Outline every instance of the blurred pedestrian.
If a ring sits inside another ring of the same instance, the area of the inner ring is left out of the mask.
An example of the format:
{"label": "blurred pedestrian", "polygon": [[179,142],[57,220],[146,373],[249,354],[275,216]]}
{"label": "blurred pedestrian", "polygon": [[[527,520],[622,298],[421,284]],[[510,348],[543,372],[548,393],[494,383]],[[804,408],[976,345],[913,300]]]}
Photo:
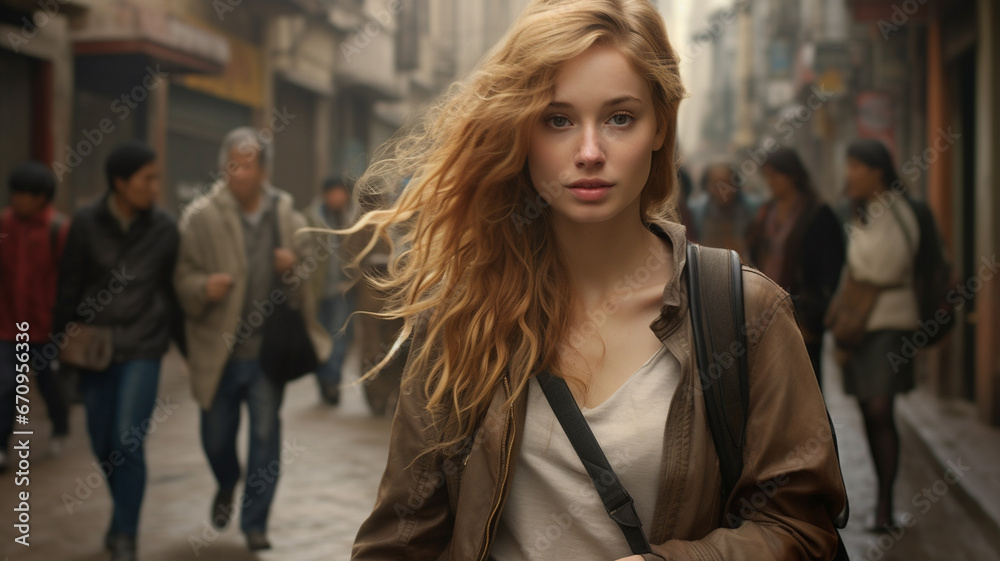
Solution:
{"label": "blurred pedestrian", "polygon": [[160,192],[160,168],[156,153],[143,142],[130,141],[115,147],[104,162],[109,191],[95,202],[74,213],[60,270],[53,329],[71,335],[79,329],[70,323],[109,328],[111,333],[111,364],[103,371],[81,370],[79,381],[93,453],[104,467],[115,511],[104,541],[114,560],[135,560],[139,517],[146,481],[144,447],[156,401],[162,357],[168,349],[171,338],[180,339],[177,304],[170,281],[176,261],[179,238],[175,221],[155,204]]}
{"label": "blurred pedestrian", "polygon": [[718,160],[707,164],[702,175],[700,196],[691,202],[691,213],[693,218],[695,238],[703,245],[736,251],[745,262],[749,262],[748,236],[761,203],[757,197],[747,193],[743,190],[730,163],[725,160]]}
{"label": "blurred pedestrian", "polygon": [[[830,430],[787,295],[755,270],[741,269],[747,319],[759,327],[748,351],[750,391],[741,477],[727,500],[712,438],[691,341],[685,229],[676,223],[674,142],[678,106],[685,93],[662,17],[648,0],[534,0],[470,80],[458,85],[391,155],[368,170],[359,185],[394,185],[401,175],[413,178],[388,210],[363,215],[355,228],[373,226],[380,237],[396,231],[406,245],[381,283],[392,291],[384,316],[405,320],[400,340],[413,336],[385,467],[374,510],[358,531],[353,560],[416,559],[458,560],[627,559],[832,559],[838,542],[831,514],[841,511],[845,500],[834,445],[814,437]],[[571,436],[595,434],[591,449],[611,466],[586,470]],[[531,219],[523,219],[523,205],[542,199],[550,203]],[[559,411],[578,419],[577,430],[564,431]],[[601,501],[609,486],[621,502]],[[563,400],[546,398],[561,387]]]}
{"label": "blurred pedestrian", "polygon": [[890,362],[889,355],[908,356],[902,348],[907,336],[918,327],[919,317],[914,281],[914,263],[919,243],[920,232],[916,215],[901,193],[903,184],[898,176],[889,150],[879,141],[864,138],[850,144],[847,151],[847,195],[856,204],[857,214],[848,237],[847,252],[847,273],[856,281],[880,287],[864,326],[863,338],[843,367],[845,391],[858,399],[876,472],[878,489],[873,531],[886,532],[894,529],[893,486],[898,472],[900,440],[894,418],[894,395],[914,389],[914,366],[912,361]]}
{"label": "blurred pedestrian", "polygon": [[[264,372],[261,362],[263,326],[278,305],[287,300],[300,310],[314,310],[309,284],[294,269],[303,259],[310,258],[310,236],[295,236],[295,231],[306,226],[305,218],[294,209],[291,195],[272,186],[268,177],[273,162],[273,144],[263,141],[254,129],[242,126],[225,135],[217,161],[225,178],[211,189],[204,202],[192,206],[182,219],[180,252],[174,282],[187,319],[188,355],[193,393],[201,408],[201,442],[219,487],[210,507],[210,521],[218,530],[227,526],[232,516],[235,487],[241,475],[236,441],[244,401],[249,411],[249,449],[240,523],[249,550],[268,549],[267,520],[280,472],[281,433],[279,415],[285,384]],[[329,353],[329,338],[310,312],[305,315],[309,337],[321,358]]]}
{"label": "blurred pedestrian", "polygon": [[792,295],[798,321],[817,380],[822,389],[821,361],[824,329],[823,320],[838,283],[845,258],[844,240],[840,223],[830,206],[823,202],[815,190],[807,170],[796,152],[789,148],[780,148],[768,155],[762,167],[762,171],[773,197],[762,206],[749,236],[749,252],[753,264]]}
{"label": "blurred pedestrian", "polygon": [[[50,455],[58,455],[62,450],[68,430],[68,405],[58,377],[57,363],[46,357],[43,350],[50,333],[58,279],[58,266],[65,244],[70,222],[52,204],[56,188],[56,177],[46,166],[37,162],[27,162],[14,169],[8,179],[11,204],[0,213],[0,447],[0,473],[7,468],[6,456],[15,417],[15,394],[17,375],[24,370],[15,358],[22,353],[30,357],[28,362],[35,377],[31,386],[37,389],[45,404],[52,427],[49,448]],[[16,326],[28,324],[23,331]]]}
{"label": "blurred pedestrian", "polygon": [[[356,306],[356,297],[350,279],[344,274],[345,252],[341,250],[341,238],[334,234],[320,234],[317,242],[324,250],[318,268],[310,277],[313,293],[318,301],[317,319],[332,337],[333,347],[329,358],[317,368],[316,376],[323,401],[330,405],[338,405],[340,401],[340,389],[344,359],[353,337],[354,326],[347,321]],[[323,181],[321,196],[308,207],[305,216],[310,227],[344,229],[351,225],[353,210],[351,202],[353,183],[348,177],[336,176]]]}
{"label": "blurred pedestrian", "polygon": [[677,171],[679,191],[677,197],[677,206],[680,223],[685,226],[688,237],[692,242],[697,242],[696,234],[694,226],[694,218],[690,204],[690,199],[694,190],[694,185],[690,174],[686,166],[678,166]]}

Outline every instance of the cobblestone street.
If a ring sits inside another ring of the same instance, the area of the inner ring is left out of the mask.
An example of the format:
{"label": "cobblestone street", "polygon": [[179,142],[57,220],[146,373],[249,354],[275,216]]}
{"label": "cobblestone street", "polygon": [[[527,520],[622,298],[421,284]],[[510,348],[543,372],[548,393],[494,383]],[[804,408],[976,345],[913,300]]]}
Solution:
{"label": "cobblestone street", "polygon": [[[349,388],[339,409],[320,405],[312,376],[298,381],[288,387],[283,412],[285,451],[282,478],[272,512],[269,535],[275,549],[255,555],[247,551],[236,523],[217,535],[208,523],[208,507],[216,488],[197,438],[198,410],[189,393],[185,370],[173,353],[164,364],[160,393],[160,421],[150,426],[147,443],[149,482],[142,515],[139,546],[142,561],[205,560],[278,560],[301,561],[347,559],[356,530],[372,506],[385,459],[390,421],[371,417],[358,390]],[[865,532],[873,507],[874,478],[857,408],[853,400],[843,396],[834,372],[827,385],[827,396],[837,428],[853,513],[844,537],[854,560],[879,561],[1000,561],[996,545],[946,481],[940,467],[920,453],[912,431],[904,430],[902,471],[897,490],[897,514],[910,513],[916,522],[897,536],[879,536]],[[11,561],[99,561],[107,557],[100,544],[110,516],[110,501],[87,445],[82,406],[74,407],[72,433],[64,454],[56,459],[45,455],[48,428],[39,410],[34,413],[36,435],[32,439],[30,548],[15,544],[12,524],[15,487],[11,470],[3,475],[0,490],[4,510],[0,532],[2,555]],[[935,501],[917,498],[927,488]],[[974,459],[962,458],[958,465],[974,465]]]}

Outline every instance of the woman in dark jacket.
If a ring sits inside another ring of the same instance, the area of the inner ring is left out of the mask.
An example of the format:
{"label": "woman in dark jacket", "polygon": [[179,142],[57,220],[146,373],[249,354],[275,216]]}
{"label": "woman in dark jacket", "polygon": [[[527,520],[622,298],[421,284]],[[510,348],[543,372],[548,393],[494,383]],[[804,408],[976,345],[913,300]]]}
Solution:
{"label": "woman in dark jacket", "polygon": [[840,224],[830,207],[821,200],[813,188],[808,172],[796,152],[788,148],[780,148],[768,156],[761,169],[773,196],[760,210],[749,236],[749,250],[752,261],[758,268],[792,295],[799,324],[818,381],[822,387],[821,367],[823,319],[838,284],[845,258],[845,246]]}
{"label": "woman in dark jacket", "polygon": [[113,344],[111,364],[102,372],[81,371],[80,388],[87,413],[87,425],[93,451],[103,469],[114,504],[114,514],[104,542],[114,560],[135,560],[137,527],[146,478],[143,446],[156,399],[162,355],[167,351],[172,333],[177,336],[180,319],[171,281],[180,238],[173,218],[153,204],[159,193],[159,174],[155,152],[142,142],[130,141],[114,149],[104,164],[110,191],[97,201],[79,210],[74,216],[61,265],[53,328],[70,336],[82,325],[111,327]]}

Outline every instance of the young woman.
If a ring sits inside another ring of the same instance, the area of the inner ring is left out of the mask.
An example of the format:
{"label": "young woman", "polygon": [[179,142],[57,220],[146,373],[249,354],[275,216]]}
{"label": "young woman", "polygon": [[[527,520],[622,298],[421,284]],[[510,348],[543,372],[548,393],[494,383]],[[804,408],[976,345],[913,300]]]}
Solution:
{"label": "young woman", "polygon": [[773,196],[762,208],[750,232],[749,243],[751,261],[766,275],[793,295],[797,317],[817,380],[822,388],[821,360],[823,344],[823,319],[838,284],[845,256],[843,233],[838,219],[829,206],[822,201],[814,189],[807,170],[796,152],[789,148],[780,148],[767,156],[762,171]]}
{"label": "young woman", "polygon": [[[535,375],[546,370],[566,379],[606,455],[634,500],[655,559],[830,559],[837,545],[832,519],[844,504],[843,489],[820,394],[814,382],[787,295],[762,275],[744,269],[750,372],[750,418],[743,476],[727,503],[722,505],[719,472],[693,356],[683,275],[686,243],[683,227],[673,221],[675,130],[678,104],[684,93],[662,19],[648,0],[535,0],[477,72],[363,178],[361,185],[396,185],[400,177],[412,178],[390,209],[365,214],[355,229],[373,225],[384,238],[400,233],[402,250],[382,282],[396,294],[386,316],[405,319],[401,340],[414,336],[393,426],[389,458],[373,512],[360,529],[353,549],[353,559],[505,560],[510,559],[636,559],[540,391]],[[734,529],[722,524],[726,513],[746,521]]]}
{"label": "young woman", "polygon": [[81,371],[80,388],[87,415],[87,427],[93,451],[99,463],[107,468],[104,472],[115,509],[104,542],[114,561],[130,561],[136,559],[136,536],[146,480],[144,437],[131,436],[137,427],[145,427],[152,414],[157,394],[161,361],[172,339],[182,343],[180,312],[171,282],[180,239],[174,219],[154,204],[159,193],[160,171],[155,152],[143,142],[131,141],[114,148],[105,163],[109,192],[74,215],[61,265],[53,323],[54,333],[65,332],[70,323],[111,328],[113,344],[111,364],[103,371]]}
{"label": "young woman", "polygon": [[904,196],[889,150],[878,140],[864,139],[849,144],[847,155],[847,193],[858,211],[847,245],[847,267],[855,280],[885,287],[878,295],[865,326],[866,335],[843,368],[845,390],[859,400],[878,482],[878,496],[872,531],[885,532],[893,528],[893,487],[899,464],[899,438],[894,419],[894,395],[914,389],[913,362],[895,364],[886,359],[892,353],[900,354],[905,337],[919,326],[919,313],[913,281],[915,260],[920,232],[916,216]]}

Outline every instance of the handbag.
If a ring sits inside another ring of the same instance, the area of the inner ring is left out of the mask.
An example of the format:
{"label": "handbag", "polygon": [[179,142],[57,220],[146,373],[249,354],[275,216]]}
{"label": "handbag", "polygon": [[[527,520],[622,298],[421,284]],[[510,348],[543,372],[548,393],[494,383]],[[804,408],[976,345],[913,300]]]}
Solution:
{"label": "handbag", "polygon": [[[274,309],[271,315],[265,320],[262,331],[262,341],[259,361],[264,371],[273,381],[283,384],[294,380],[310,372],[315,372],[318,367],[316,352],[308,333],[304,316],[301,310],[292,307],[287,293],[280,303],[272,301]],[[273,222],[276,245],[281,243],[277,224],[278,218],[276,212]],[[278,290],[285,290],[279,275],[275,274],[273,286]]]}
{"label": "handbag", "polygon": [[832,301],[823,322],[831,331],[838,348],[843,349],[852,349],[860,345],[867,331],[866,327],[868,319],[873,309],[878,296],[883,289],[892,287],[884,287],[856,280],[848,267],[842,276],[839,288]]}
{"label": "handbag", "polygon": [[77,323],[75,328],[79,331],[74,335],[66,334],[66,345],[59,350],[58,359],[61,364],[72,366],[80,369],[97,372],[104,371],[111,363],[113,352],[113,333],[112,328],[105,326],[97,326]]}

